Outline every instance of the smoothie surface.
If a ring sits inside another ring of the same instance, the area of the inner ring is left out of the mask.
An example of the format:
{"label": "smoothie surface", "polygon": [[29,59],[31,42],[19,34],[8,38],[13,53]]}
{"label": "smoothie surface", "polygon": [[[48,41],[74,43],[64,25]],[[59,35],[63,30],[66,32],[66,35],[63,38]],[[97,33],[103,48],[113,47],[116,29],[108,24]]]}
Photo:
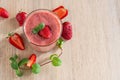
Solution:
{"label": "smoothie surface", "polygon": [[[41,45],[42,46],[49,45],[56,41],[60,36],[61,35],[62,27],[60,19],[52,12],[47,10],[37,10],[35,11],[34,11],[28,15],[28,16],[25,22],[24,27],[24,31],[26,36],[29,41],[30,42],[36,45]],[[32,31],[36,26],[40,24],[41,23],[45,23],[43,24],[49,25],[49,26],[51,30],[52,36],[48,39],[44,38],[41,36],[37,34],[33,34]]]}

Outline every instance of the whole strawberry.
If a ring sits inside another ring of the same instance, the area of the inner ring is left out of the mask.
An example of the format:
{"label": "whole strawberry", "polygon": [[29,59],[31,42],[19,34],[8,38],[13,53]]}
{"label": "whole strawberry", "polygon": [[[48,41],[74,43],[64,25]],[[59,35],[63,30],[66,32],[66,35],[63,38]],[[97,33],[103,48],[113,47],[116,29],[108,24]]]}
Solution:
{"label": "whole strawberry", "polygon": [[17,48],[21,50],[24,50],[25,48],[22,37],[17,33],[11,34],[11,33],[7,35],[9,35],[8,39],[10,44]]}
{"label": "whole strawberry", "polygon": [[63,25],[62,37],[67,40],[70,40],[72,37],[72,26],[70,22],[64,22]]}
{"label": "whole strawberry", "polygon": [[20,12],[16,15],[16,19],[18,22],[20,27],[21,26],[23,25],[25,20],[27,16],[27,13],[25,12]]}
{"label": "whole strawberry", "polygon": [[0,17],[4,18],[8,18],[9,16],[9,14],[7,10],[1,7],[0,8]]}

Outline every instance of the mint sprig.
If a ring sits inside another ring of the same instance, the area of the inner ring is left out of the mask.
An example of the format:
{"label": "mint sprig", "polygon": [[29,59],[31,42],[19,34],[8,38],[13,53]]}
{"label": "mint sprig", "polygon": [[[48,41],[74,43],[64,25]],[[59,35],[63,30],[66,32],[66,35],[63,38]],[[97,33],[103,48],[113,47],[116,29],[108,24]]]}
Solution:
{"label": "mint sprig", "polygon": [[[24,74],[23,73],[21,70],[21,66],[22,66],[28,63],[29,61],[29,59],[27,58],[23,58],[23,59],[19,61],[18,60],[17,61],[18,57],[17,55],[12,56],[14,57],[10,57],[11,65],[12,69],[15,70],[16,75],[19,77],[20,77]],[[31,68],[28,68],[32,70],[32,73],[36,74],[40,73],[41,69],[41,67],[38,63],[34,63]],[[25,67],[26,66],[24,66],[24,67]]]}
{"label": "mint sprig", "polygon": [[32,31],[35,35],[36,34],[45,27],[45,24],[44,23],[40,23],[39,25],[35,27]]}
{"label": "mint sprig", "polygon": [[11,65],[12,69],[14,69],[17,76],[21,77],[23,74],[20,70],[20,66],[21,66],[27,63],[28,61],[28,59],[27,58],[23,58],[21,61],[17,62],[18,56],[16,55],[12,56],[14,57],[10,57]]}

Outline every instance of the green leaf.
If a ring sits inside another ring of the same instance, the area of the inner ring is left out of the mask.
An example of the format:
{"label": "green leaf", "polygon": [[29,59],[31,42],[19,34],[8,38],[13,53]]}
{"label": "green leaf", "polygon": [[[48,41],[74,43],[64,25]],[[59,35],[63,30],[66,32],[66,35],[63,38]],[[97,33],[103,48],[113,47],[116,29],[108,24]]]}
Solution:
{"label": "green leaf", "polygon": [[58,57],[54,57],[52,61],[53,66],[59,66],[63,63],[62,62]]}
{"label": "green leaf", "polygon": [[20,77],[24,74],[19,70],[16,70],[16,75]]}
{"label": "green leaf", "polygon": [[44,23],[40,23],[39,25],[35,27],[32,31],[35,35],[36,34],[45,27],[45,24]]}
{"label": "green leaf", "polygon": [[12,57],[10,57],[9,61],[10,59],[12,63],[13,62],[16,60]]}
{"label": "green leaf", "polygon": [[[10,57],[11,63],[12,70],[13,68],[16,72],[16,75],[20,77],[23,75],[19,69],[17,61],[16,61],[18,57],[17,55],[12,56],[14,57]],[[22,65],[24,62],[24,60],[21,60],[19,64],[20,65]]]}
{"label": "green leaf", "polygon": [[14,57],[10,57],[11,62],[11,66],[14,70],[18,70],[18,64],[16,60],[18,57],[17,55],[12,56]]}
{"label": "green leaf", "polygon": [[12,32],[8,33],[8,37],[15,35],[13,34],[15,33]]}
{"label": "green leaf", "polygon": [[54,57],[58,57],[58,55],[56,54],[52,54],[50,57],[51,62],[52,61]]}
{"label": "green leaf", "polygon": [[58,47],[62,48],[62,46],[64,42],[64,40],[60,38],[57,40],[57,43]]}
{"label": "green leaf", "polygon": [[27,63],[29,60],[28,58],[23,58],[18,64],[19,67]]}
{"label": "green leaf", "polygon": [[63,63],[62,62],[59,58],[57,54],[54,54],[50,56],[50,60],[52,61],[53,66],[59,66]]}
{"label": "green leaf", "polygon": [[13,61],[11,62],[15,61],[17,61],[15,60],[19,57],[15,54],[12,58],[11,56],[9,60]]}
{"label": "green leaf", "polygon": [[15,54],[13,58],[14,58],[15,60],[19,57]]}
{"label": "green leaf", "polygon": [[38,74],[40,72],[41,68],[39,64],[37,63],[36,63],[32,65],[32,71],[34,74]]}
{"label": "green leaf", "polygon": [[15,61],[14,60],[11,64],[11,66],[14,70],[18,70],[18,63]]}

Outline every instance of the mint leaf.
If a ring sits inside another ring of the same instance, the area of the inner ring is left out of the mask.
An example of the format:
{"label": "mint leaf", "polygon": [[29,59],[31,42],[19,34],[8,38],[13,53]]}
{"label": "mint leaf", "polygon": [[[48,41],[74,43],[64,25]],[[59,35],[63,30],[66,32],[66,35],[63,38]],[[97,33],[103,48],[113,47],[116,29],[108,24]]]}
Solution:
{"label": "mint leaf", "polygon": [[24,74],[19,70],[16,70],[16,75],[20,77]]}
{"label": "mint leaf", "polygon": [[40,23],[39,25],[35,27],[32,31],[35,35],[36,34],[45,27],[45,24],[44,23]]}
{"label": "mint leaf", "polygon": [[11,62],[11,66],[14,70],[18,70],[18,64],[16,60],[18,57],[19,56],[15,55],[14,56],[10,58]]}
{"label": "mint leaf", "polygon": [[38,74],[40,72],[41,68],[39,64],[37,63],[36,63],[32,65],[32,71],[34,74]]}
{"label": "mint leaf", "polygon": [[53,54],[50,56],[50,60],[53,60],[54,57],[58,57],[58,55],[57,54]]}
{"label": "mint leaf", "polygon": [[15,54],[12,58],[11,56],[9,60],[13,61],[11,62],[15,61],[17,61],[15,60],[19,57]]}
{"label": "mint leaf", "polygon": [[15,54],[13,58],[14,58],[15,60],[19,57]]}
{"label": "mint leaf", "polygon": [[12,63],[13,62],[16,60],[12,57],[10,57],[9,61],[10,59]]}
{"label": "mint leaf", "polygon": [[64,42],[64,40],[60,38],[60,39],[57,40],[57,43],[58,47],[62,48],[62,46]]}
{"label": "mint leaf", "polygon": [[27,63],[29,60],[28,58],[23,58],[18,64],[19,67]]}
{"label": "mint leaf", "polygon": [[14,60],[11,64],[11,66],[14,70],[18,70],[18,63],[15,61]]}
{"label": "mint leaf", "polygon": [[52,61],[53,66],[59,66],[63,63],[62,62],[59,58],[57,54],[54,54],[50,56],[50,60]]}
{"label": "mint leaf", "polygon": [[53,66],[59,66],[63,63],[62,62],[58,57],[54,57],[52,61]]}

